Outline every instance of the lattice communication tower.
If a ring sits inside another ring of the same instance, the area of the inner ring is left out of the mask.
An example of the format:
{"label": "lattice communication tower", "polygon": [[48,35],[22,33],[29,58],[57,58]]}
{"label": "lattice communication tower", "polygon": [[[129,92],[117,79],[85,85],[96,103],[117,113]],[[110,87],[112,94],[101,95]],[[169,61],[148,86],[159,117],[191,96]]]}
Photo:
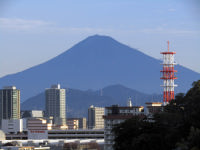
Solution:
{"label": "lattice communication tower", "polygon": [[178,78],[175,75],[175,74],[177,71],[178,70],[174,70],[174,66],[177,64],[174,62],[174,54],[175,56],[176,52],[169,51],[169,41],[167,41],[168,45],[168,51],[164,52],[161,52],[162,55],[163,53],[163,61],[162,66],[163,64],[163,69],[161,71],[162,75],[161,79],[163,80],[163,85],[160,86],[162,86],[164,91],[163,92],[163,100],[164,104],[166,104],[170,102],[170,101],[174,99],[174,89],[177,85],[174,84],[174,80]]}

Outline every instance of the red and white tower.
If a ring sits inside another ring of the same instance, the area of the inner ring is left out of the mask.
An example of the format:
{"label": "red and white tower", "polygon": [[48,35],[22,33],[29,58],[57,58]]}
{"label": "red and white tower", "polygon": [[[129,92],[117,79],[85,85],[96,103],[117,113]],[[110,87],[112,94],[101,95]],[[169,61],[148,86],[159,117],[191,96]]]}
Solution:
{"label": "red and white tower", "polygon": [[174,80],[178,78],[175,76],[176,70],[174,70],[174,65],[176,65],[176,63],[174,61],[174,54],[176,54],[176,52],[169,51],[169,41],[167,41],[168,45],[168,51],[165,52],[161,52],[162,55],[163,53],[163,61],[162,66],[163,64],[163,70],[161,70],[162,74],[161,80],[162,78],[163,82],[163,85],[160,85],[164,88],[163,95],[163,100],[164,104],[166,104],[170,102],[170,101],[174,99],[174,89],[177,85],[174,84]]}

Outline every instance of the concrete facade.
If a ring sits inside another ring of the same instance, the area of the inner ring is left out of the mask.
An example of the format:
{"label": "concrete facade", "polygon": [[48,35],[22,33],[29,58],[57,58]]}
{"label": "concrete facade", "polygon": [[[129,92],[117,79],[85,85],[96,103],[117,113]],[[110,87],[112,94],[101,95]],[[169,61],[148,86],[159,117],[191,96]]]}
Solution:
{"label": "concrete facade", "polygon": [[28,133],[28,139],[48,139],[48,130],[51,130],[52,129],[52,125],[51,123],[47,123],[47,120],[39,118],[38,119],[34,118],[33,119],[29,119],[27,123]]}
{"label": "concrete facade", "polygon": [[74,118],[70,119],[67,119],[67,123],[68,129],[71,129],[69,130],[74,129],[79,129],[79,120],[77,119],[72,119]]}
{"label": "concrete facade", "polygon": [[2,122],[2,130],[5,131],[3,132],[7,134],[12,133],[16,134],[20,132],[23,132],[23,120],[21,119],[3,119]]}
{"label": "concrete facade", "polygon": [[162,111],[163,103],[159,102],[148,102],[144,103],[146,104],[146,114],[149,115],[153,115],[155,113],[161,112]]}
{"label": "concrete facade", "polygon": [[44,117],[44,111],[42,110],[23,110],[25,111],[21,111],[21,118],[40,118]]}
{"label": "concrete facade", "polygon": [[66,98],[65,89],[61,89],[59,84],[57,85],[52,85],[51,88],[47,89],[46,89],[45,93],[46,99],[46,117],[53,117],[53,123],[57,125],[65,125],[66,123]]}
{"label": "concrete facade", "polygon": [[83,118],[70,118],[66,119],[69,120],[73,119],[78,120],[78,129],[87,129],[87,120],[84,116]]}
{"label": "concrete facade", "polygon": [[117,105],[114,105],[110,107],[106,107],[105,110],[104,123],[105,121],[104,138],[105,142],[104,145],[104,149],[107,150],[113,150],[113,146],[114,142],[113,143],[114,137],[114,136],[111,131],[112,131],[113,127],[117,124],[119,124],[125,121],[126,120],[131,118],[137,115],[144,115],[143,110],[144,112],[144,107],[142,106],[131,106],[121,107]]}
{"label": "concrete facade", "polygon": [[88,128],[91,129],[103,129],[104,127],[104,120],[103,118],[105,109],[102,107],[94,107],[92,104],[88,110]]}
{"label": "concrete facade", "polygon": [[14,86],[7,86],[0,90],[0,127],[1,125],[1,120],[4,119],[20,119],[20,90],[16,89],[16,87]]}

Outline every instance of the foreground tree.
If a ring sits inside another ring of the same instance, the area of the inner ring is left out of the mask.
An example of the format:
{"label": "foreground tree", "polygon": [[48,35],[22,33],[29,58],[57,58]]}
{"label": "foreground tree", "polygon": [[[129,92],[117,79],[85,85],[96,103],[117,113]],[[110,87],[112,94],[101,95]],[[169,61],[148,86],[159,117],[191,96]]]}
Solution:
{"label": "foreground tree", "polygon": [[193,87],[188,91],[186,95],[182,94],[178,94],[175,99],[169,105],[165,106],[163,112],[154,115],[154,119],[153,122],[149,122],[147,118],[142,118],[136,117],[126,121],[123,123],[117,126],[112,130],[115,135],[115,140],[114,149],[117,150],[152,150],[170,150],[174,149],[185,150],[200,150],[200,116],[199,118],[200,112],[200,80],[193,83]]}

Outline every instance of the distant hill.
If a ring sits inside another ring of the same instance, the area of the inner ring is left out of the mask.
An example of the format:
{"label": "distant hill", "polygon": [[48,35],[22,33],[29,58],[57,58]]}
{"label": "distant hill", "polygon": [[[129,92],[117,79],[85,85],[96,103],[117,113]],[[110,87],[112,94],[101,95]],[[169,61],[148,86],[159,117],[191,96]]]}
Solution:
{"label": "distant hill", "polygon": [[[135,49],[122,44],[110,37],[95,35],[87,38],[58,56],[46,62],[21,72],[0,78],[0,86],[9,85],[16,85],[21,91],[21,101],[23,101],[42,92],[52,84],[60,83],[63,87],[69,87],[75,89],[79,89],[83,90],[92,89],[96,90],[102,87],[109,86],[107,85],[121,84],[127,87],[148,93],[161,93],[160,85],[163,83],[160,80],[160,70],[161,68],[160,61],[145,54]],[[175,92],[184,92],[191,87],[192,82],[200,78],[200,74],[179,65],[175,68],[178,70],[178,80],[175,82],[179,85]]]}
{"label": "distant hill", "polygon": [[[160,95],[152,94],[152,95],[139,92],[121,85],[113,85],[104,88],[101,90],[96,91],[88,90],[89,91],[84,91],[73,89],[66,89],[66,93],[67,115],[69,117],[83,117],[83,116],[87,117],[87,111],[90,105],[98,106],[102,107],[109,106],[114,104],[118,104],[122,106],[126,106],[128,98],[131,97],[133,105],[143,105],[144,107],[144,103],[148,101],[161,101],[162,99],[162,95]],[[21,109],[24,110],[29,110],[38,109],[45,110],[45,96],[44,91],[36,96],[33,97],[27,100],[21,104]]]}

